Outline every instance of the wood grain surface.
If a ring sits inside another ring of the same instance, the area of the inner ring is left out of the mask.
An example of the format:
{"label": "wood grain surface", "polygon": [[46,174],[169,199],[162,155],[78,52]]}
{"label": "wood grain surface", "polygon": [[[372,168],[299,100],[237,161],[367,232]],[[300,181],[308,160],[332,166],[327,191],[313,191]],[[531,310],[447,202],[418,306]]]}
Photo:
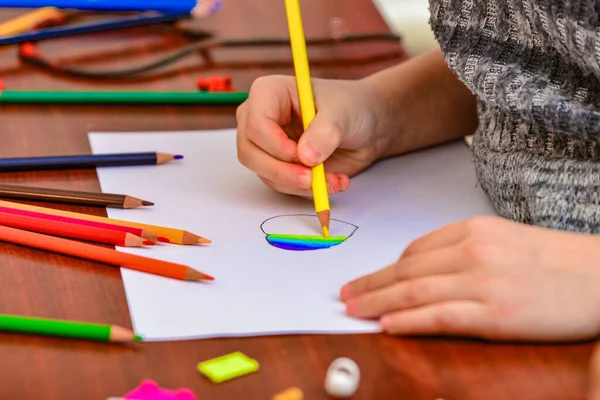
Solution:
{"label": "wood grain surface", "polygon": [[[426,338],[397,338],[384,335],[313,335],[243,338],[140,344],[125,346],[0,333],[0,399],[98,400],[125,394],[147,377],[168,388],[190,387],[200,399],[266,399],[291,386],[300,386],[308,400],[327,399],[323,384],[327,367],[337,356],[351,357],[361,366],[362,382],[354,399],[459,400],[533,400],[584,399],[591,344],[559,345],[497,344],[465,340]],[[0,156],[7,157],[89,153],[87,133],[91,131],[197,130],[235,127],[235,107],[167,106],[60,106],[0,105]],[[0,244],[0,312],[116,324],[131,328],[131,323],[119,269],[7,244]],[[197,77],[230,74],[237,89],[248,90],[253,80],[262,75],[276,73],[293,74],[289,48],[231,49],[214,51],[212,65],[195,55],[164,69],[156,76],[125,81],[79,80],[47,72],[19,62],[15,46],[0,48],[0,76],[8,90],[63,89],[117,89],[194,90]],[[40,42],[39,47],[48,57],[93,68],[112,68],[139,63],[187,43],[184,39],[149,27]],[[211,30],[221,37],[242,38],[274,36],[287,37],[284,2],[263,2],[256,0],[228,0],[218,15],[206,21],[186,22],[187,28]],[[359,78],[406,59],[400,45],[371,43],[309,50],[314,77]],[[302,4],[307,37],[328,36],[331,18],[341,17],[349,33],[383,32],[388,29],[370,0],[304,0]],[[219,386],[210,383],[196,372],[197,362],[238,350],[260,361],[260,372]],[[75,190],[100,190],[95,170],[71,170],[67,171],[0,173],[1,183],[19,183]],[[60,208],[106,216],[104,209],[53,205]],[[0,20],[11,18],[23,10],[2,10]]]}

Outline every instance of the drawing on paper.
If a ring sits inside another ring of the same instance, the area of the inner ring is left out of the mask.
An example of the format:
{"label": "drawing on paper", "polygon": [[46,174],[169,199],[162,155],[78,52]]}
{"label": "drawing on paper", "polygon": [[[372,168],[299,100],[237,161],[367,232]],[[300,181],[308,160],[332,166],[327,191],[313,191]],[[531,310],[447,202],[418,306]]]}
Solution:
{"label": "drawing on paper", "polygon": [[273,217],[268,219],[261,224],[260,228],[265,235],[266,242],[272,246],[280,249],[297,251],[301,251],[327,249],[342,244],[352,236],[359,227],[343,220],[330,219],[330,236],[326,237],[322,236],[319,221],[316,215],[304,214],[292,214]]}

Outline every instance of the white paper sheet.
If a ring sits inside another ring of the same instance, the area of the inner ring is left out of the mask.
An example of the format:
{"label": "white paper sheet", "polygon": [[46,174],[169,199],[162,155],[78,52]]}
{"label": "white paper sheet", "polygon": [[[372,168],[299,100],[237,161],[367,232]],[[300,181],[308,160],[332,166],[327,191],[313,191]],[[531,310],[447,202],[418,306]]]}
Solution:
{"label": "white paper sheet", "polygon": [[[155,207],[132,210],[108,209],[109,217],[180,228],[214,240],[210,246],[161,245],[150,248],[120,250],[185,264],[214,276],[217,280],[208,284],[178,281],[125,269],[121,271],[135,329],[151,340],[177,340],[195,338],[303,333],[367,333],[380,331],[377,322],[348,318],[338,297],[341,286],[349,280],[378,269],[394,261],[410,241],[442,225],[474,215],[495,213],[476,183],[470,155],[464,141],[380,162],[354,179],[348,192],[331,197],[332,218],[343,222],[332,222],[332,235],[349,234],[347,222],[358,226],[348,241],[329,249],[309,251],[282,250],[268,244],[260,224],[272,217],[294,214],[314,215],[312,200],[282,195],[267,188],[248,170],[238,163],[234,130],[196,132],[132,133],[91,133],[89,137],[93,153],[154,151],[184,154],[183,160],[159,166],[101,168],[98,172],[102,191],[128,194],[155,202]],[[282,231],[272,233],[321,233],[315,217],[286,217],[265,223],[263,229]]]}

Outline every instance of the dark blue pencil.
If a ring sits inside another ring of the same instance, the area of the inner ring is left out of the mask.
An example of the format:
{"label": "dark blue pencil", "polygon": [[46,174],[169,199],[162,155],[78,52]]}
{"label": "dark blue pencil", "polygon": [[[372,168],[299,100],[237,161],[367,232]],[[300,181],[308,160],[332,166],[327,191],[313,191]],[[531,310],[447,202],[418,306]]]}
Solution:
{"label": "dark blue pencil", "polygon": [[193,8],[202,3],[202,0],[197,1],[195,0],[128,0],[0,0],[0,7],[9,8],[38,8],[51,6],[56,8],[86,10],[93,11],[139,11],[156,10],[160,11],[175,10],[187,10],[189,13]]}
{"label": "dark blue pencil", "polygon": [[142,153],[103,154],[91,155],[56,156],[46,157],[10,158],[0,159],[0,172],[26,171],[88,168],[105,167],[152,165],[162,164],[174,160],[182,159],[183,155],[174,155],[165,153],[149,152]]}
{"label": "dark blue pencil", "polygon": [[153,12],[143,13],[138,15],[98,22],[81,24],[72,26],[48,28],[6,37],[0,37],[0,45],[9,45],[28,42],[34,42],[56,38],[78,35],[89,33],[120,29],[125,28],[174,21],[181,19],[187,19],[191,17],[189,12],[179,11],[172,11],[163,13]]}

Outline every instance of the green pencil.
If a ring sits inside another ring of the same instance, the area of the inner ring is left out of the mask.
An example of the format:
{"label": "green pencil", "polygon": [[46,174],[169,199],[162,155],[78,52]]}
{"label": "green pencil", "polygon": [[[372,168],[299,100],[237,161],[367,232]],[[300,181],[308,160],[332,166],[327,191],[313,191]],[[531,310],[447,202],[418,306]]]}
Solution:
{"label": "green pencil", "polygon": [[61,320],[0,314],[0,331],[17,332],[23,333],[36,334],[101,341],[112,342],[142,341],[143,338],[129,330],[118,326]]}
{"label": "green pencil", "polygon": [[35,104],[140,104],[146,105],[151,104],[157,105],[178,104],[227,105],[239,105],[248,98],[248,92],[172,92],[128,91],[1,91],[0,96],[0,103]]}

